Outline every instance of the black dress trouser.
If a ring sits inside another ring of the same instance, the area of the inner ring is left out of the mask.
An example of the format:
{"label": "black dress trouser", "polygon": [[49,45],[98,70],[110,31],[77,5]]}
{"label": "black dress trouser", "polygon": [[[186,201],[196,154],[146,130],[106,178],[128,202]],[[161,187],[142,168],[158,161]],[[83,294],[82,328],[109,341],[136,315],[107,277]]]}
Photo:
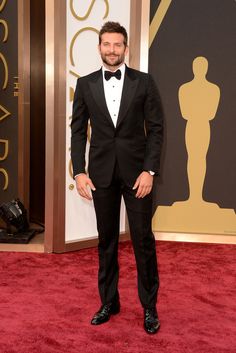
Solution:
{"label": "black dress trouser", "polygon": [[141,303],[144,308],[154,307],[156,305],[159,283],[156,254],[155,241],[151,226],[152,216],[152,193],[143,198],[139,199],[135,197],[137,190],[132,190],[132,188],[125,185],[120,176],[118,165],[116,165],[112,182],[108,188],[97,188],[93,193],[93,197],[97,221],[99,240],[98,248],[99,260],[98,285],[102,303],[105,304],[116,301],[119,297],[118,288],[119,271],[118,256],[118,248],[121,198],[123,196],[127,212],[132,242],[136,261],[138,276],[138,292]]}

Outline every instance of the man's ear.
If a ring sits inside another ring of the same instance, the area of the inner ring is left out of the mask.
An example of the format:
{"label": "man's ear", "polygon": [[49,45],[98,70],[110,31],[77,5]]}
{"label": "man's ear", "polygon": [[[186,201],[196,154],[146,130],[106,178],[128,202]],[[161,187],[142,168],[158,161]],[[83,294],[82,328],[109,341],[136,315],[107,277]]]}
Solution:
{"label": "man's ear", "polygon": [[98,51],[100,55],[101,53],[101,47],[99,43],[98,45]]}

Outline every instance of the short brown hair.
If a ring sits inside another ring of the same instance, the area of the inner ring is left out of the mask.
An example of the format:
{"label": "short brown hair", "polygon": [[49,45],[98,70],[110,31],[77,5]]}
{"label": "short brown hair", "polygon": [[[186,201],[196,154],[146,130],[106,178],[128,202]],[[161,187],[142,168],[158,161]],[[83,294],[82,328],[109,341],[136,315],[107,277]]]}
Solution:
{"label": "short brown hair", "polygon": [[126,29],[117,22],[107,21],[102,27],[99,33],[99,44],[101,44],[101,36],[105,33],[119,33],[123,35],[124,39],[124,45],[127,46],[128,38],[128,37]]}

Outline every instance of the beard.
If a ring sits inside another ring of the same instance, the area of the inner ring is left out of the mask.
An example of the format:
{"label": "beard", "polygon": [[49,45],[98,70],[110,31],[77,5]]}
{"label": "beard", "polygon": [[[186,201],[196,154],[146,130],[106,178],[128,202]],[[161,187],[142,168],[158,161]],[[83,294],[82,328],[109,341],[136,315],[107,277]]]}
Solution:
{"label": "beard", "polygon": [[[101,56],[103,63],[107,65],[107,66],[114,67],[121,65],[124,61],[125,57],[125,55],[119,55],[111,54],[109,55],[101,54]],[[110,59],[109,57],[112,56],[117,58],[114,59]]]}

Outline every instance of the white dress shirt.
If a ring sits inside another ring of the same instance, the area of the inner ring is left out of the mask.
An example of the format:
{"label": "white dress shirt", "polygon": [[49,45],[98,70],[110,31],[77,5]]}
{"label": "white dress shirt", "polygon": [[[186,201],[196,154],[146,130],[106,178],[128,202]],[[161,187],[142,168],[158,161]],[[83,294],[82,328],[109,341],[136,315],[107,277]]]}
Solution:
{"label": "white dress shirt", "polygon": [[108,80],[107,81],[104,77],[104,72],[110,70],[107,70],[104,66],[102,67],[103,79],[104,90],[105,98],[107,106],[109,112],[114,125],[116,127],[120,106],[122,93],[124,80],[125,72],[125,64],[123,64],[117,69],[121,71],[121,79],[119,80],[114,77],[112,77]]}

